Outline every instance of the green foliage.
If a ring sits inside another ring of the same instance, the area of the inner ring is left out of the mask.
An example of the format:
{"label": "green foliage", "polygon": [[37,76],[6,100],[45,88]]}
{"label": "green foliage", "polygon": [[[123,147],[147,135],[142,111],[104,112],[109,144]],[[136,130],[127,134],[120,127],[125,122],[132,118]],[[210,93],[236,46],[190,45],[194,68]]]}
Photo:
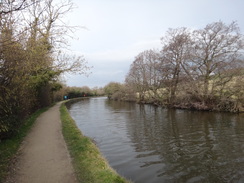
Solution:
{"label": "green foliage", "polygon": [[94,94],[90,88],[86,87],[68,87],[67,86],[65,95],[67,95],[69,99],[81,97],[86,97],[93,96]]}
{"label": "green foliage", "polygon": [[52,85],[52,89],[50,90],[55,91],[57,91],[61,90],[63,86],[62,85],[61,83],[53,83]]}
{"label": "green foliage", "polygon": [[113,97],[117,99],[120,98],[117,96],[121,94],[119,93],[121,93],[123,89],[123,85],[117,82],[111,82],[105,86],[104,89],[105,94],[109,97],[107,98],[113,98]]}
{"label": "green foliage", "polygon": [[[70,28],[60,24],[56,21],[71,10],[73,5],[69,0],[65,0],[58,4],[51,0],[45,0],[43,1],[34,1],[27,6],[22,6],[28,10],[18,9],[26,13],[22,13],[15,11],[9,11],[5,14],[0,14],[0,101],[0,139],[10,137],[21,125],[21,119],[41,107],[48,106],[54,101],[53,92],[62,88],[58,80],[61,74],[65,72],[75,72],[79,71],[83,74],[85,69],[89,69],[85,65],[84,60],[74,57],[63,57],[59,47],[62,43],[62,39]],[[16,1],[9,1],[1,8],[16,7]],[[27,21],[28,13],[31,15]]]}
{"label": "green foliage", "polygon": [[17,117],[18,116],[8,115],[10,116],[6,115],[5,116],[1,116],[0,119],[0,139],[5,139],[12,136],[14,134],[18,131],[18,128],[17,128],[20,124],[20,122]]}
{"label": "green foliage", "polygon": [[70,116],[64,103],[60,108],[62,127],[63,134],[67,145],[72,158],[72,162],[74,166],[77,177],[79,182],[94,183],[123,183],[128,182],[124,178],[120,177],[109,165],[107,161],[102,157],[98,149],[92,141],[87,137],[83,136],[73,120]]}

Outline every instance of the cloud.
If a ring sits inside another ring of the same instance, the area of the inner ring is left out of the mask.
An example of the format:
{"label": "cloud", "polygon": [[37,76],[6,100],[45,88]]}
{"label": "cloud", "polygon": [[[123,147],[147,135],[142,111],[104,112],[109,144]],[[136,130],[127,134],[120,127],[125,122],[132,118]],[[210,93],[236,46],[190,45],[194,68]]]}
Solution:
{"label": "cloud", "polygon": [[129,71],[130,66],[136,56],[141,52],[148,49],[160,48],[160,38],[155,38],[149,39],[147,39],[138,41],[128,46],[123,49],[105,49],[100,51],[94,52],[87,52],[89,53],[77,51],[76,50],[75,54],[80,55],[84,55],[85,59],[87,60],[89,65],[94,66],[91,70],[92,74],[88,77],[83,76],[79,75],[69,75],[67,78],[67,84],[71,86],[83,86],[96,87],[94,86],[102,87],[112,81],[117,82],[123,83],[125,79],[126,75]]}
{"label": "cloud", "polygon": [[[168,28],[186,27],[195,29],[202,28],[209,23],[220,20],[229,23],[234,20],[237,20],[243,33],[244,29],[243,12],[244,0],[237,0],[234,2],[227,0],[218,0],[214,1],[208,0],[186,0],[184,1],[180,0],[166,1],[154,0],[150,1],[144,0],[126,0],[122,1],[102,0],[93,0],[87,1],[73,0],[80,7],[72,13],[71,16],[67,17],[71,24],[84,26],[88,29],[82,29],[76,32],[76,36],[80,39],[71,41],[71,49],[77,55],[84,55],[84,57],[93,68],[92,71],[94,73],[87,78],[83,76],[71,76],[72,78],[67,80],[67,84],[79,86],[85,85],[92,86],[102,86],[111,81],[123,82],[125,76],[128,72],[131,64],[136,56],[141,52],[148,49],[161,49],[161,43],[160,39],[164,34]],[[208,8],[208,13],[205,12]]]}
{"label": "cloud", "polygon": [[81,52],[79,53],[84,54],[85,58],[92,63],[97,62],[102,62],[106,63],[115,62],[123,62],[127,61],[128,62],[132,62],[135,56],[136,56],[141,52],[148,49],[159,49],[160,47],[160,38],[156,39],[151,39],[139,41],[130,45],[129,45],[123,49],[107,49],[95,52],[91,52],[85,53],[87,52],[81,53]]}

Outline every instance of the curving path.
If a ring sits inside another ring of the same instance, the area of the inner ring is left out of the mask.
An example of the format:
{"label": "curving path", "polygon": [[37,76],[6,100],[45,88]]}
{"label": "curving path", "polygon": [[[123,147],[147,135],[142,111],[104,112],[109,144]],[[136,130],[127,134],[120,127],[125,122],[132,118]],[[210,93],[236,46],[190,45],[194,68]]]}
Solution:
{"label": "curving path", "polygon": [[19,154],[16,161],[13,166],[11,174],[7,179],[7,183],[17,182],[20,183],[72,183],[77,182],[75,177],[74,172],[66,145],[62,135],[60,115],[59,108],[62,103],[58,103],[47,111],[40,115],[34,125],[30,132],[24,140],[19,151]]}

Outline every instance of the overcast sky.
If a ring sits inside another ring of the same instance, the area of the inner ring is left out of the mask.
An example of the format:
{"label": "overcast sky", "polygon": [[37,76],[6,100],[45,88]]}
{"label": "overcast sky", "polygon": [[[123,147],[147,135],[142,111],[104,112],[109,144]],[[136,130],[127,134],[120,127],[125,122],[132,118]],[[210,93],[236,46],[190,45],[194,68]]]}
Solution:
{"label": "overcast sky", "polygon": [[88,77],[80,75],[70,76],[66,77],[66,84],[70,86],[88,86],[92,88],[96,86],[102,87],[112,81],[119,82],[124,82],[125,77],[129,70],[130,65],[138,54],[143,51],[149,49],[161,49],[160,39],[169,28],[186,27],[196,29],[205,27],[207,24],[221,20],[225,23],[229,24],[233,21],[237,21],[242,33],[244,32],[244,0],[73,0],[77,7],[67,17],[71,25],[83,26],[87,29],[80,29],[75,34],[76,39],[70,41],[71,49],[78,55],[83,55],[88,62],[88,66],[94,66],[91,70],[92,74]]}

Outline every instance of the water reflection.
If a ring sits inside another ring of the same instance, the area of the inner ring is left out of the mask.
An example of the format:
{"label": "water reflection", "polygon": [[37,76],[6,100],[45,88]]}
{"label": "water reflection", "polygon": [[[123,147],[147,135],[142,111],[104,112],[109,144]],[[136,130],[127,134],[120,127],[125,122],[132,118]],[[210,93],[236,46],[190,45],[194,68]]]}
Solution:
{"label": "water reflection", "polygon": [[222,113],[216,113],[176,110],[169,110],[147,105],[140,105],[132,103],[109,101],[104,98],[92,99],[79,103],[73,105],[70,110],[72,117],[74,117],[78,125],[85,134],[99,141],[98,146],[114,168],[120,173],[136,182],[206,182],[244,182],[244,120],[243,115],[237,115]]}

